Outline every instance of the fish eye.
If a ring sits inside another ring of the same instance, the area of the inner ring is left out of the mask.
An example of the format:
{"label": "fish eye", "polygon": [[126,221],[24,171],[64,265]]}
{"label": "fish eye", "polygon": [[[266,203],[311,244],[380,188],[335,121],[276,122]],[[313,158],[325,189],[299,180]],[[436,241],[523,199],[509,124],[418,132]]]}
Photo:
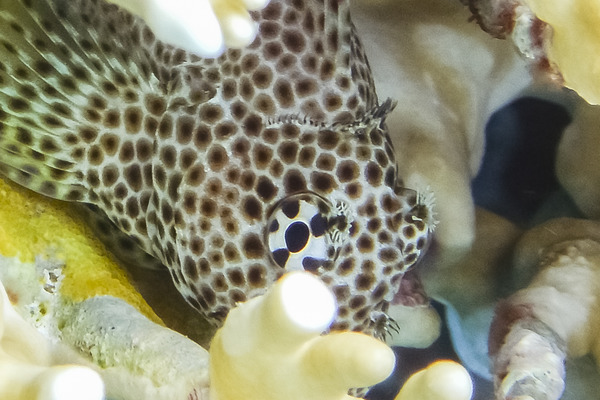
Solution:
{"label": "fish eye", "polygon": [[277,204],[268,218],[266,234],[271,257],[275,264],[287,270],[304,270],[313,272],[329,261],[333,261],[333,256],[336,252],[333,244],[328,234],[329,228],[329,216],[331,209],[327,201],[315,194],[309,193],[303,193],[290,196],[284,199]]}

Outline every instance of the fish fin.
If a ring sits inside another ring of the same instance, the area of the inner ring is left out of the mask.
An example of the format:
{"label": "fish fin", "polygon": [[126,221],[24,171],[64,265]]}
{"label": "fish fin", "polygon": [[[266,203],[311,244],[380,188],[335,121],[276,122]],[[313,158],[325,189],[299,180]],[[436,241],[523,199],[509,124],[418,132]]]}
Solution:
{"label": "fish fin", "polygon": [[[159,80],[152,71],[161,69],[159,65],[150,66],[146,49],[137,45],[144,32],[137,30],[137,36],[132,34],[138,20],[114,6],[103,1],[29,0],[0,0],[0,143],[0,171],[11,179],[32,190],[61,200],[92,201],[100,197],[92,193],[105,158],[113,156],[110,140],[117,140],[125,134],[144,135],[143,106],[149,95],[157,97],[162,93]],[[128,110],[133,110],[129,121],[126,114]],[[96,175],[89,176],[93,169]]]}

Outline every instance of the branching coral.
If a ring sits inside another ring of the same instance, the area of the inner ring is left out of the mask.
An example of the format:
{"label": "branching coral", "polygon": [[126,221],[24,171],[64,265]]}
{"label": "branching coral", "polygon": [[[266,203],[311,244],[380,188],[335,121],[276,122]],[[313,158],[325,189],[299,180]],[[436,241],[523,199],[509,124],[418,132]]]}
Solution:
{"label": "branching coral", "polygon": [[211,361],[211,400],[261,399],[265,400],[296,399],[352,399],[346,394],[349,388],[373,385],[382,380],[392,372],[395,360],[393,352],[385,344],[364,334],[345,332],[320,336],[333,319],[335,312],[335,302],[332,294],[316,277],[305,273],[291,273],[278,282],[266,295],[250,300],[231,311],[223,328],[217,333],[210,347]]}
{"label": "branching coral", "polygon": [[565,361],[567,357],[577,357],[591,352],[598,361],[600,346],[597,331],[600,321],[598,316],[600,285],[600,229],[596,222],[572,219],[558,219],[539,226],[528,232],[521,241],[517,255],[517,266],[522,271],[538,263],[540,269],[528,287],[519,291],[500,304],[491,329],[490,342],[490,353],[493,359],[496,379],[496,399],[523,398],[541,400],[552,400],[559,399],[564,389]]}
{"label": "branching coral", "polygon": [[198,54],[204,57],[215,57],[220,55],[226,46],[235,48],[245,46],[251,43],[256,34],[257,28],[249,14],[248,10],[259,10],[267,4],[269,0],[108,0],[123,7],[129,11],[143,18],[151,29],[161,40]]}
{"label": "branching coral", "polygon": [[53,365],[53,346],[50,341],[34,328],[17,313],[10,304],[9,298],[4,287],[0,281],[0,398],[14,400],[99,400],[104,398],[104,386],[99,375],[91,369],[83,366],[71,365]]}

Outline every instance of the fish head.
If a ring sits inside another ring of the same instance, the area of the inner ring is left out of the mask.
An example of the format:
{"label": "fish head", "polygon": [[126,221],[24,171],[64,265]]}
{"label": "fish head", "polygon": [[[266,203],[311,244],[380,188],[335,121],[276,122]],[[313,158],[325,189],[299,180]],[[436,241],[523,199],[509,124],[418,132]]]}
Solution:
{"label": "fish head", "polygon": [[388,100],[359,121],[348,124],[321,128],[316,134],[317,155],[313,171],[305,172],[309,178],[305,189],[284,196],[269,209],[264,230],[264,244],[268,249],[270,266],[287,271],[306,271],[317,275],[329,286],[336,296],[339,308],[338,317],[331,328],[342,330],[374,331],[386,325],[385,310],[398,289],[403,274],[416,263],[428,245],[434,224],[430,206],[416,191],[404,188],[398,176],[394,152],[384,119],[393,106]]}

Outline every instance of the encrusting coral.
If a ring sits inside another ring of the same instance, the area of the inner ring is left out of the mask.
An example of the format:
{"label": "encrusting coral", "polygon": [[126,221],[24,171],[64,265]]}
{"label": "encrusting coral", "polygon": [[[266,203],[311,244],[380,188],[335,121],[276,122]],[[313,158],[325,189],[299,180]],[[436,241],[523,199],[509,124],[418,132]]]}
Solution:
{"label": "encrusting coral", "polygon": [[122,0],[108,0],[143,18],[156,36],[165,42],[205,57],[216,57],[222,54],[225,48],[240,48],[248,45],[254,40],[257,30],[257,26],[250,16],[249,11],[259,10],[265,7],[269,0]]}

